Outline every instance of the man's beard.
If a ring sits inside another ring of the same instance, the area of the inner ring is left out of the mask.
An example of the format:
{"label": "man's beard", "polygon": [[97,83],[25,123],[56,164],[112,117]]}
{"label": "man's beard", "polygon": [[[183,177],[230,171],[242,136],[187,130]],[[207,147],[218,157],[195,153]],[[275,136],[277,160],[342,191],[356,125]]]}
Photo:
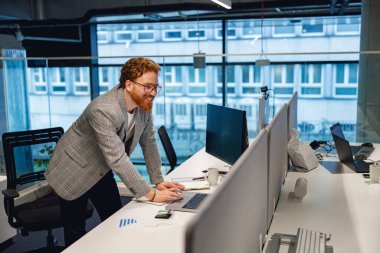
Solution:
{"label": "man's beard", "polygon": [[146,100],[146,98],[153,98],[153,97],[154,96],[147,95],[139,96],[136,92],[132,91],[130,94],[133,100],[138,106],[139,107],[143,110],[148,112],[149,111],[152,109],[153,103],[153,99],[152,100],[152,101]]}

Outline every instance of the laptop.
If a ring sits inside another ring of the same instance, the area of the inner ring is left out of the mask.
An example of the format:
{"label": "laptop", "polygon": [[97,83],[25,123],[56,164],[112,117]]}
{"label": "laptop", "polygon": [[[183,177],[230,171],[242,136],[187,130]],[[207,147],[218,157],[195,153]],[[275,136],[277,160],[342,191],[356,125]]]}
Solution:
{"label": "laptop", "polygon": [[[358,173],[368,173],[369,171],[369,165],[372,163],[368,163],[362,160],[357,159],[353,160],[353,153],[352,148],[349,144],[349,143],[345,138],[343,134],[343,132],[339,123],[335,123],[330,129],[335,145],[339,160],[339,161],[343,163]],[[369,147],[365,147],[366,149],[369,148],[367,154],[368,152],[368,156],[371,154],[374,149],[375,148]],[[356,152],[360,152],[360,149],[359,151]]]}
{"label": "laptop", "polygon": [[167,210],[181,211],[188,212],[197,212],[197,210],[200,205],[205,199],[208,195],[209,194],[194,192],[187,192],[183,191],[182,194],[183,198],[181,199],[175,200],[170,202],[165,208]]}
{"label": "laptop", "polygon": [[[360,154],[365,155],[363,156],[369,157],[370,155],[374,150],[374,148],[373,147],[363,146],[357,146],[349,145],[354,156]],[[330,130],[333,137],[336,136],[346,140],[346,139],[343,133],[340,123],[337,123],[330,127]],[[335,143],[335,138],[334,141]]]}

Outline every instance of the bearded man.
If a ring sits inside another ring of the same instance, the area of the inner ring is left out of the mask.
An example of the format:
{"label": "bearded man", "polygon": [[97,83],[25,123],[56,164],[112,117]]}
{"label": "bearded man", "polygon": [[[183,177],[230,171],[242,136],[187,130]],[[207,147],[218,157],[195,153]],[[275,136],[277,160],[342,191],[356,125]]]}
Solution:
{"label": "bearded man", "polygon": [[[136,198],[145,197],[151,201],[158,202],[168,202],[182,197],[179,191],[185,186],[174,182],[164,182],[161,172],[161,161],[157,146],[151,110],[155,96],[162,88],[158,83],[159,65],[150,59],[139,57],[128,60],[122,67],[118,85],[106,93],[93,100],[57,143],[45,174],[48,183],[60,198],[61,210],[61,215],[64,221],[65,243],[67,247],[85,234],[85,217],[87,203],[89,199],[96,209],[102,222],[122,207],[119,193],[113,174],[115,172]],[[143,178],[130,160],[130,156],[138,143],[142,149],[151,183],[155,185],[157,190],[153,189]]]}

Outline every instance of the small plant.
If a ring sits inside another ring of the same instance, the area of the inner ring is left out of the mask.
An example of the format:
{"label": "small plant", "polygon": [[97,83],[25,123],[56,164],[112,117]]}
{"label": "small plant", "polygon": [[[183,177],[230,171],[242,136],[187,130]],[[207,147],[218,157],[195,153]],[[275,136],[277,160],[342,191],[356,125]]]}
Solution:
{"label": "small plant", "polygon": [[49,157],[47,158],[43,158],[35,159],[34,162],[36,166],[42,170],[44,170],[46,169],[51,156],[53,152],[53,147],[50,145],[44,145],[44,147],[40,150],[38,152],[43,155],[47,155]]}

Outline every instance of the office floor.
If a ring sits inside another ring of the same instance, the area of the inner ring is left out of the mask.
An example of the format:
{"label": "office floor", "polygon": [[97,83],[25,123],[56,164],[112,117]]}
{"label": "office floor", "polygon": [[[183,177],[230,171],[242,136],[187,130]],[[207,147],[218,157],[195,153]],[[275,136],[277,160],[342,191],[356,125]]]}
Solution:
{"label": "office floor", "polygon": [[[46,246],[46,238],[47,234],[46,230],[41,232],[35,232],[31,233],[27,236],[23,236],[19,234],[12,238],[12,241],[10,241],[0,244],[0,253],[18,253],[27,252],[36,249],[41,248]],[[89,231],[100,223],[100,219],[95,209],[94,213],[91,218],[87,220],[86,225],[86,230]],[[64,245],[63,228],[53,230],[53,234],[56,240],[58,240],[58,245]],[[130,199],[129,197],[121,197],[123,205],[129,203]]]}

